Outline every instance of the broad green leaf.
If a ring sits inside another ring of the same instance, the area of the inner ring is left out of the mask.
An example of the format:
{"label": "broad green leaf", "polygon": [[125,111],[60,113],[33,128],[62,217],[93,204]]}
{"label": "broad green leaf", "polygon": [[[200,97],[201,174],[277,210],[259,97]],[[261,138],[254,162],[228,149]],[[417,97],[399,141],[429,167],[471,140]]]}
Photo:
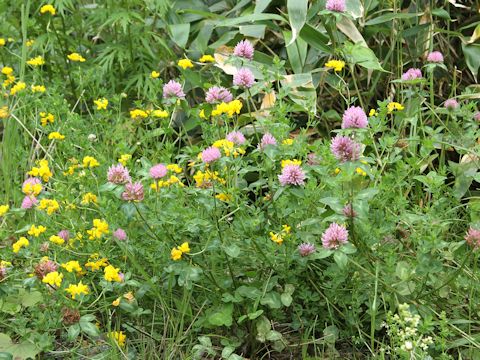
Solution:
{"label": "broad green leaf", "polygon": [[88,335],[94,337],[96,337],[100,335],[99,331],[97,327],[94,323],[80,320],[79,324],[82,331],[83,332]]}
{"label": "broad green leaf", "polygon": [[228,327],[232,325],[233,304],[226,304],[222,306],[209,317],[208,320],[211,325],[218,326],[226,326]]}
{"label": "broad green leaf", "polygon": [[273,309],[277,309],[281,308],[282,304],[281,298],[280,294],[274,291],[273,291],[266,294],[265,295],[260,302],[262,305],[266,305]]}
{"label": "broad green leaf", "polygon": [[352,20],[346,17],[342,17],[341,20],[336,23],[337,28],[342,32],[351,40],[355,43],[359,43],[363,45],[364,47],[368,47],[367,46],[366,42],[362,35],[358,30],[356,26]]}
{"label": "broad green leaf", "polygon": [[306,21],[307,12],[308,8],[308,0],[287,0],[287,6],[290,25],[292,31],[292,35],[290,40],[286,46],[291,45],[296,39],[298,37],[301,30]]}
{"label": "broad green leaf", "polygon": [[269,5],[272,1],[273,0],[257,0],[255,6],[254,12],[255,14],[262,13]]}
{"label": "broad green leaf", "polygon": [[286,48],[290,64],[295,74],[299,74],[303,72],[303,68],[307,54],[307,50],[308,44],[301,38],[297,38],[292,44],[291,41],[292,37],[291,36],[291,32],[287,31],[283,32],[285,43],[291,43]]}
{"label": "broad green leaf", "polygon": [[473,44],[467,45],[462,43],[462,49],[465,56],[466,62],[469,69],[473,75],[477,82],[477,78],[480,66],[480,45],[478,44]]}
{"label": "broad green leaf", "polygon": [[239,256],[241,252],[241,250],[237,245],[233,244],[231,244],[231,245],[223,247],[226,254],[230,257],[235,258]]}
{"label": "broad green leaf", "polygon": [[324,34],[309,24],[305,24],[300,32],[300,37],[312,47],[328,54],[333,54],[332,48],[328,44],[330,39]]}
{"label": "broad green leaf", "polygon": [[239,27],[239,33],[247,37],[251,37],[259,39],[263,39],[265,35],[266,25],[242,25],[240,26]]}
{"label": "broad green leaf", "polygon": [[261,342],[265,342],[268,335],[271,329],[271,325],[269,319],[264,316],[259,319],[258,319],[256,323],[257,335],[257,340]]}
{"label": "broad green leaf", "polygon": [[337,264],[341,269],[345,269],[347,265],[348,261],[348,259],[347,255],[340,251],[335,251],[334,255],[334,259]]}
{"label": "broad green leaf", "polygon": [[180,47],[184,49],[186,45],[188,40],[190,29],[190,23],[186,23],[184,24],[173,24],[169,25],[169,28],[172,40]]}
{"label": "broad green leaf", "polygon": [[230,27],[235,26],[241,24],[248,23],[252,24],[258,21],[272,20],[276,20],[280,21],[285,22],[285,20],[282,16],[275,14],[267,14],[259,13],[257,14],[253,14],[225,20],[218,22],[214,27]]}
{"label": "broad green leaf", "polygon": [[441,8],[437,8],[432,10],[432,15],[439,17],[443,19],[451,20],[451,18],[449,12],[446,10]]}
{"label": "broad green leaf", "polygon": [[352,64],[356,64],[368,69],[374,70],[385,71],[380,64],[377,57],[371,49],[362,45],[361,43],[354,44],[350,43],[346,43],[344,46],[344,55],[348,62]]}
{"label": "broad green leaf", "polygon": [[391,21],[394,19],[409,19],[421,16],[424,13],[405,13],[399,12],[397,13],[389,13],[381,15],[370,20],[365,23],[365,26],[376,25]]}

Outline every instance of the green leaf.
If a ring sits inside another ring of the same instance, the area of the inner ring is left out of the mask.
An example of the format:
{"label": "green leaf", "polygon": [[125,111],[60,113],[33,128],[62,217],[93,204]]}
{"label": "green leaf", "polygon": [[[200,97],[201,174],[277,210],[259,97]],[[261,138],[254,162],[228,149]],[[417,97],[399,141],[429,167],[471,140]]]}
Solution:
{"label": "green leaf", "polygon": [[389,13],[381,15],[370,20],[365,23],[366,26],[375,25],[377,25],[383,23],[388,22],[394,19],[408,19],[418,17],[424,14],[422,13],[405,13],[399,12],[397,13]]}
{"label": "green leaf", "polygon": [[15,360],[34,359],[41,351],[36,345],[27,341],[22,342],[17,344],[13,343],[8,335],[0,332],[0,353],[6,353],[4,358],[8,360],[8,356],[10,353]]}
{"label": "green leaf", "polygon": [[241,250],[237,245],[233,244],[231,244],[231,245],[223,247],[225,252],[229,257],[236,258],[240,255]]}
{"label": "green leaf", "polygon": [[480,66],[480,45],[478,44],[473,44],[467,45],[462,43],[462,48],[466,61],[468,67],[477,82],[477,78]]}
{"label": "green leaf", "polygon": [[377,57],[371,49],[359,43],[354,44],[350,43],[346,43],[343,50],[345,57],[349,63],[353,64],[357,64],[367,69],[385,71],[380,64]]}
{"label": "green leaf", "polygon": [[253,14],[242,16],[235,18],[223,20],[218,22],[214,27],[232,27],[240,24],[249,23],[253,23],[259,21],[272,20],[276,20],[280,21],[285,22],[285,19],[281,16],[276,14],[272,14],[266,13],[267,14],[260,13],[256,14]]}
{"label": "green leaf", "polygon": [[273,291],[266,294],[265,295],[260,302],[262,305],[266,305],[273,309],[277,309],[281,308],[282,304],[280,293]]}
{"label": "green leaf", "polygon": [[305,24],[300,32],[300,37],[312,47],[328,54],[333,54],[332,48],[328,44],[330,39],[324,34],[309,24]]}
{"label": "green leaf", "polygon": [[432,10],[432,15],[439,17],[443,19],[451,20],[451,18],[449,12],[446,10],[441,8],[437,8]]}
{"label": "green leaf", "polygon": [[261,39],[263,39],[265,35],[266,25],[241,25],[243,26],[239,26],[239,33],[247,37],[251,37]]}
{"label": "green leaf", "polygon": [[250,313],[248,314],[248,318],[251,320],[253,320],[257,318],[263,314],[264,312],[264,310],[260,310],[262,309],[256,311],[252,313]]}
{"label": "green leaf", "polygon": [[263,343],[265,342],[268,335],[271,329],[271,325],[269,319],[264,316],[259,319],[258,319],[256,323],[257,335],[257,340]]}
{"label": "green leaf", "polygon": [[269,341],[277,341],[282,339],[282,334],[280,332],[272,330],[270,330],[267,335],[266,339]]}
{"label": "green leaf", "polygon": [[241,285],[235,292],[236,297],[237,295],[245,298],[249,298],[253,300],[257,299],[258,298],[262,295],[262,293],[258,288],[251,286],[249,286]]}
{"label": "green leaf", "polygon": [[308,0],[287,0],[287,6],[290,25],[292,32],[292,36],[289,42],[286,46],[291,45],[297,38],[306,21],[307,12],[308,8]]}
{"label": "green leaf", "polygon": [[336,251],[334,254],[334,259],[337,264],[341,269],[345,269],[347,265],[348,261],[348,259],[347,255],[340,251]]}
{"label": "green leaf", "polygon": [[[301,38],[297,38],[294,42],[287,46],[286,47],[287,52],[290,64],[295,74],[299,74],[303,72],[303,68],[307,54],[307,50],[308,44]],[[285,43],[290,42],[291,38],[291,32],[287,31],[283,32]]]}
{"label": "green leaf", "polygon": [[42,301],[42,294],[38,291],[33,291],[29,292],[25,291],[19,293],[21,304],[24,307],[30,307],[36,304],[41,301]]}
{"label": "green leaf", "polygon": [[68,340],[73,342],[78,336],[79,335],[81,330],[79,324],[74,324],[68,328],[67,336]]}
{"label": "green leaf", "polygon": [[273,0],[257,0],[255,6],[254,12],[255,14],[262,13],[269,5],[272,1]]}
{"label": "green leaf", "polygon": [[212,314],[208,319],[209,323],[214,326],[225,326],[229,327],[233,324],[232,323],[233,304],[225,304]]}
{"label": "green leaf", "polygon": [[182,24],[172,24],[168,26],[169,28],[172,40],[181,48],[185,48],[185,47],[187,43],[190,31],[190,23],[184,23]]}
{"label": "green leaf", "polygon": [[98,337],[100,334],[98,329],[95,324],[91,323],[93,322],[84,321],[80,320],[79,323],[81,330],[86,334],[93,337]]}
{"label": "green leaf", "polygon": [[293,300],[293,296],[292,298],[291,294],[286,293],[282,293],[281,296],[281,301],[284,306],[289,307],[291,304]]}

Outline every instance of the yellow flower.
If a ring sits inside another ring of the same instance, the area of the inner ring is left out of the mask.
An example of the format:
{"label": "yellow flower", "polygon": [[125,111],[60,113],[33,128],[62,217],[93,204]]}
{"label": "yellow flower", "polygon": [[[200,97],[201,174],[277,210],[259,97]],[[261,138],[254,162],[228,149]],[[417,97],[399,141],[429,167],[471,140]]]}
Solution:
{"label": "yellow flower", "polygon": [[4,107],[0,107],[0,119],[4,119],[9,117],[9,113],[8,108],[7,106],[2,106]]}
{"label": "yellow flower", "polygon": [[178,248],[183,253],[190,253],[190,250],[188,242],[185,242],[181,244]]}
{"label": "yellow flower", "polygon": [[38,92],[40,93],[44,93],[46,90],[45,86],[41,85],[31,85],[31,91],[34,93]]}
{"label": "yellow flower", "polygon": [[16,76],[11,75],[7,75],[7,79],[3,81],[3,87],[7,88],[9,86],[14,83],[16,78],[14,77]]}
{"label": "yellow flower", "polygon": [[122,165],[126,166],[126,165],[128,162],[132,157],[132,155],[128,154],[122,154],[118,160]]}
{"label": "yellow flower", "polygon": [[112,340],[116,342],[120,347],[124,347],[125,345],[126,339],[126,335],[121,331],[114,331],[108,333],[108,337]]}
{"label": "yellow flower", "polygon": [[13,72],[13,68],[12,68],[8,66],[4,66],[2,69],[2,74],[7,75],[11,75]]}
{"label": "yellow flower", "polygon": [[97,196],[94,194],[89,192],[85,194],[84,194],[82,198],[81,204],[83,205],[87,205],[91,203],[97,203]]}
{"label": "yellow flower", "polygon": [[6,40],[4,38],[0,38],[0,46],[4,46],[6,44]]}
{"label": "yellow flower", "polygon": [[27,61],[27,64],[35,67],[37,66],[41,66],[45,64],[45,61],[43,57],[42,56],[38,56],[33,58],[32,58]]}
{"label": "yellow flower", "polygon": [[388,113],[391,113],[396,110],[399,111],[400,111],[404,110],[404,106],[401,104],[397,102],[390,102],[387,106]]}
{"label": "yellow flower", "polygon": [[337,175],[341,172],[341,169],[340,168],[336,168],[334,172],[335,172],[336,176]]}
{"label": "yellow flower", "polygon": [[214,116],[219,116],[223,114],[227,114],[229,118],[230,117],[231,117],[235,114],[240,114],[241,108],[242,110],[243,105],[240,100],[234,100],[232,101],[227,103],[223,102],[217,105],[215,109],[213,109],[211,115]]}
{"label": "yellow flower", "polygon": [[193,63],[188,59],[182,59],[178,61],[178,66],[179,66],[185,70],[185,69],[189,68],[193,68]]}
{"label": "yellow flower", "polygon": [[86,60],[79,54],[74,52],[74,53],[69,54],[67,57],[70,61],[77,62],[85,62]]}
{"label": "yellow flower", "polygon": [[120,270],[119,268],[116,268],[111,265],[109,265],[104,268],[104,279],[110,282],[121,282],[122,280],[119,274]]}
{"label": "yellow flower", "polygon": [[40,118],[41,124],[44,128],[48,123],[54,123],[55,119],[54,115],[50,113],[42,112],[40,112]]}
{"label": "yellow flower", "polygon": [[289,139],[284,139],[282,142],[283,145],[292,145],[294,141],[293,139],[287,138]]}
{"label": "yellow flower", "polygon": [[108,223],[104,220],[98,219],[94,219],[93,221],[93,225],[92,229],[86,231],[89,236],[89,240],[99,239],[101,238],[103,234],[108,234],[109,232],[109,227]]}
{"label": "yellow flower", "polygon": [[39,204],[38,207],[39,209],[46,210],[48,215],[50,215],[57,211],[60,207],[57,201],[53,199],[41,199]]}
{"label": "yellow flower", "polygon": [[48,160],[43,159],[38,162],[39,167],[34,167],[26,174],[36,177],[38,176],[42,178],[44,182],[48,182],[51,176],[53,175],[49,168],[48,164]]}
{"label": "yellow flower", "polygon": [[232,196],[228,194],[222,193],[220,193],[215,196],[215,197],[221,201],[226,202],[230,202],[232,198]]}
{"label": "yellow flower", "polygon": [[56,10],[55,9],[51,4],[48,4],[41,7],[40,12],[42,14],[44,14],[48,12],[52,15],[54,15],[56,14]]}
{"label": "yellow flower", "polygon": [[177,174],[182,172],[182,168],[179,165],[175,164],[168,164],[167,167],[167,169],[176,173],[177,173]]}
{"label": "yellow flower", "polygon": [[71,295],[72,299],[76,299],[74,298],[78,295],[86,295],[89,293],[89,289],[87,285],[83,284],[81,281],[76,285],[72,284],[67,288],[64,290],[67,292]]}
{"label": "yellow flower", "polygon": [[99,270],[103,267],[105,267],[108,265],[108,261],[107,258],[103,258],[95,261],[90,261],[85,264],[85,267],[90,268],[91,271],[95,271]]}
{"label": "yellow flower", "polygon": [[287,235],[291,233],[291,226],[285,224],[283,225],[282,226],[282,231],[286,233],[284,234],[288,234]]}
{"label": "yellow flower", "polygon": [[64,140],[65,138],[65,136],[58,132],[52,132],[48,135],[48,139],[51,140]]}
{"label": "yellow flower", "polygon": [[120,300],[122,299],[118,298],[112,302],[112,306],[117,307],[119,306],[120,302]]}
{"label": "yellow flower", "polygon": [[26,45],[27,47],[31,47],[35,42],[35,40],[31,39],[26,41]]}
{"label": "yellow flower", "polygon": [[171,256],[172,260],[176,261],[181,259],[182,255],[182,251],[176,248],[173,248],[171,251]]}
{"label": "yellow flower", "polygon": [[281,163],[281,167],[283,168],[288,165],[296,165],[300,166],[302,163],[302,161],[297,159],[292,159],[294,160],[282,160]]}
{"label": "yellow flower", "polygon": [[209,55],[203,55],[199,60],[199,62],[203,63],[212,62],[212,63],[216,61],[215,60],[213,56]]}
{"label": "yellow flower", "polygon": [[0,205],[0,217],[5,215],[8,211],[9,209],[9,205]]}
{"label": "yellow flower", "polygon": [[16,93],[21,91],[25,89],[26,88],[26,84],[23,82],[18,82],[12,87],[10,91],[10,95],[15,95]]}
{"label": "yellow flower", "polygon": [[328,68],[334,69],[335,72],[339,72],[342,71],[345,66],[345,62],[340,60],[330,60],[324,65]]}
{"label": "yellow flower", "polygon": [[226,180],[218,176],[218,172],[213,172],[208,170],[204,172],[200,171],[197,171],[195,175],[193,177],[196,183],[196,187],[207,188],[211,186],[212,186],[213,181],[219,182],[221,184],[225,184]]}
{"label": "yellow flower", "polygon": [[61,264],[61,267],[65,269],[70,273],[74,272],[74,271],[78,273],[82,273],[83,270],[78,261],[74,260],[70,261],[69,261],[66,263]]}
{"label": "yellow flower", "polygon": [[364,170],[359,167],[357,167],[355,171],[356,171],[356,173],[360,175],[365,177],[367,174]]}
{"label": "yellow flower", "polygon": [[63,245],[65,241],[64,239],[57,235],[52,235],[51,237],[50,235],[49,241],[55,244],[59,245]]}
{"label": "yellow flower", "polygon": [[222,140],[218,140],[213,143],[212,146],[217,148],[219,149],[223,149],[224,152],[226,156],[230,156],[231,153],[234,149],[234,143],[230,141],[225,139],[220,139]]}
{"label": "yellow flower", "polygon": [[25,195],[32,196],[38,196],[42,190],[42,186],[40,183],[34,184],[30,183],[32,182],[28,182],[22,187],[22,191]]}
{"label": "yellow flower", "polygon": [[46,227],[45,227],[41,225],[37,227],[36,225],[32,224],[28,232],[28,235],[35,236],[33,237],[38,237],[47,230]]}
{"label": "yellow flower", "polygon": [[14,253],[18,253],[22,247],[27,247],[29,246],[29,242],[27,238],[23,237],[20,237],[18,241],[15,242],[12,246],[13,251]]}
{"label": "yellow flower", "polygon": [[152,113],[153,116],[159,118],[167,118],[169,115],[167,111],[163,110],[162,110],[156,109],[158,110],[153,110]]}
{"label": "yellow flower", "polygon": [[203,108],[199,113],[199,117],[203,119],[206,119],[205,111]]}
{"label": "yellow flower", "polygon": [[94,100],[94,104],[97,106],[97,110],[106,110],[109,102],[108,101],[106,98],[100,98],[96,100]]}
{"label": "yellow flower", "polygon": [[159,77],[160,75],[160,73],[156,71],[152,71],[150,75],[152,79],[155,79]]}
{"label": "yellow flower", "polygon": [[98,161],[93,157],[89,156],[85,156],[82,161],[83,167],[88,167],[90,168],[97,167],[100,165]]}
{"label": "yellow flower", "polygon": [[278,234],[271,232],[269,234],[271,240],[279,245],[281,245],[283,242],[283,236],[282,238],[281,234]]}
{"label": "yellow flower", "polygon": [[130,111],[130,115],[131,119],[145,118],[148,117],[148,113],[146,111],[139,109],[135,109]]}
{"label": "yellow flower", "polygon": [[63,274],[59,273],[56,271],[48,273],[43,277],[42,282],[50,285],[60,287],[63,279]]}
{"label": "yellow flower", "polygon": [[130,290],[130,292],[124,294],[123,297],[124,298],[129,302],[131,302],[135,299],[133,294]]}
{"label": "yellow flower", "polygon": [[369,117],[372,117],[378,115],[378,112],[376,111],[377,110],[372,108],[369,112]]}

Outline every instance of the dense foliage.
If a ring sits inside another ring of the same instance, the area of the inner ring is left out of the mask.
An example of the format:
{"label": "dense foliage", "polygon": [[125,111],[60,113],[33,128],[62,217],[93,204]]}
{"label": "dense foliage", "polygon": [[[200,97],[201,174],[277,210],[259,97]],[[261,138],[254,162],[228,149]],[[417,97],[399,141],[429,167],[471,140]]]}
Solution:
{"label": "dense foliage", "polygon": [[0,104],[0,183],[0,359],[283,359],[475,359],[480,357],[477,266],[480,243],[480,124],[478,76],[480,53],[479,4],[456,1],[253,1],[55,1],[48,3],[27,0],[22,3],[3,1],[0,46],[2,97]]}

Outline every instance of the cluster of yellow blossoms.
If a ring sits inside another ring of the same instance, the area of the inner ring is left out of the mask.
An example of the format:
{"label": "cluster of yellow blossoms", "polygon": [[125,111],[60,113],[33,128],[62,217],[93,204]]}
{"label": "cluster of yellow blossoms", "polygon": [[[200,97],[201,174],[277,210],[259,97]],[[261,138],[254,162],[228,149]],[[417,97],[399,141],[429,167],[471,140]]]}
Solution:
{"label": "cluster of yellow blossoms", "polygon": [[271,240],[279,245],[281,245],[286,237],[288,237],[291,233],[291,227],[287,225],[282,225],[282,230],[278,233],[270,232],[269,235]]}
{"label": "cluster of yellow blossoms", "polygon": [[47,126],[48,123],[54,123],[55,119],[54,115],[50,113],[42,112],[40,112],[40,118],[41,124],[43,127]]}
{"label": "cluster of yellow blossoms", "polygon": [[211,115],[214,116],[219,116],[225,114],[229,117],[233,117],[234,114],[240,114],[241,108],[242,110],[243,105],[241,101],[236,99],[231,101],[227,103],[223,102],[219,104],[212,110]]}
{"label": "cluster of yellow blossoms", "polygon": [[341,60],[329,60],[325,65],[326,67],[330,69],[334,69],[335,72],[339,72],[342,71],[345,66],[345,62]]}
{"label": "cluster of yellow blossoms", "polygon": [[59,204],[56,200],[52,199],[41,199],[39,203],[38,208],[42,210],[46,210],[48,215],[50,215],[59,210],[60,209],[60,205]]}
{"label": "cluster of yellow blossoms", "polygon": [[49,180],[53,175],[49,167],[49,163],[47,159],[42,159],[37,162],[37,166],[32,168],[27,174],[36,177],[41,177],[44,182],[48,182]]}
{"label": "cluster of yellow blossoms", "polygon": [[190,253],[189,243],[188,242],[184,242],[179,246],[176,247],[171,250],[171,256],[172,260],[176,261],[181,259],[183,254],[187,254]]}
{"label": "cluster of yellow blossoms", "polygon": [[134,109],[130,111],[130,118],[133,119],[139,119],[146,118],[151,115],[152,116],[156,118],[166,118],[170,115],[167,111],[159,109],[151,110]]}
{"label": "cluster of yellow blossoms", "polygon": [[226,182],[224,178],[219,177],[219,173],[217,171],[213,172],[209,170],[207,170],[204,172],[198,170],[193,177],[196,183],[196,186],[200,188],[207,188],[212,186],[214,181],[219,183],[221,184],[225,184]]}
{"label": "cluster of yellow blossoms", "polygon": [[94,219],[93,222],[93,226],[90,230],[86,230],[90,240],[99,239],[105,234],[109,234],[109,227],[108,223],[104,220],[98,219]]}

